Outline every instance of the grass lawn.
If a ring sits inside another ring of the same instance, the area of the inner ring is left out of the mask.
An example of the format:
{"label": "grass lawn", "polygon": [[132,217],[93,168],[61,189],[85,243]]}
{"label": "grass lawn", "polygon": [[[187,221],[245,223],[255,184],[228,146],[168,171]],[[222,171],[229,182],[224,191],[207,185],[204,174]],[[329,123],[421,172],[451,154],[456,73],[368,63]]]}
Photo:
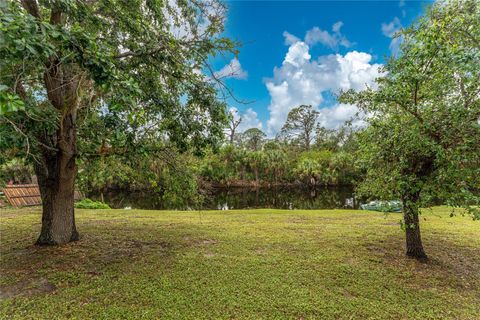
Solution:
{"label": "grass lawn", "polygon": [[82,236],[79,242],[57,247],[33,247],[40,228],[40,209],[0,209],[0,290],[0,319],[286,319],[480,319],[480,221],[475,222],[468,217],[448,217],[449,209],[442,207],[424,211],[422,222],[424,245],[430,261],[424,264],[404,257],[404,235],[399,226],[400,215],[348,210],[291,211],[266,209],[262,210],[191,212],[124,210],[77,210],[77,227]]}

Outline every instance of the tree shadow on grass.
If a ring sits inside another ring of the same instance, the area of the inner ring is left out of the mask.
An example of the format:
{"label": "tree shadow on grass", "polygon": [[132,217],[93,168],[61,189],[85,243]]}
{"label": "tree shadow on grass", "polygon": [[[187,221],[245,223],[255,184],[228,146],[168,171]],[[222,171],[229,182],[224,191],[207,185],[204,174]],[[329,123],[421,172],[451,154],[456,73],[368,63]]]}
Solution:
{"label": "tree shadow on grass", "polygon": [[195,236],[185,237],[185,231],[182,227],[172,228],[168,225],[139,226],[131,227],[120,225],[115,220],[109,221],[105,220],[93,227],[91,221],[80,227],[83,232],[79,241],[59,246],[38,246],[30,244],[24,239],[10,248],[2,248],[0,260],[0,271],[2,278],[0,285],[0,300],[20,296],[27,297],[50,293],[56,290],[58,285],[52,279],[59,274],[74,273],[74,278],[83,277],[93,278],[102,276],[107,272],[118,275],[135,271],[136,266],[146,265],[153,261],[158,267],[168,269],[175,261],[175,256],[179,251],[194,247],[202,246],[217,243],[213,239],[203,236],[201,230],[196,231]]}
{"label": "tree shadow on grass", "polygon": [[428,260],[424,261],[420,261],[410,258],[405,255],[404,241],[402,235],[390,236],[377,243],[364,243],[363,248],[367,250],[370,257],[371,261],[382,264],[384,267],[402,271],[405,277],[405,281],[408,286],[423,289],[428,289],[435,287],[439,284],[460,291],[471,290],[477,293],[480,299],[480,248],[464,246],[458,244],[438,237],[425,237],[424,242],[424,246],[428,256]]}

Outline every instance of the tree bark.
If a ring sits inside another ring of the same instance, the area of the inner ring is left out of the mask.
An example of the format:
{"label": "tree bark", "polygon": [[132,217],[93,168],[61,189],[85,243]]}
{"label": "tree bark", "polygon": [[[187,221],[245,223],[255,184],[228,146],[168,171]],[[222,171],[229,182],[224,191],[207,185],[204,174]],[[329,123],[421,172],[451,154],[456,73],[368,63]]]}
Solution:
{"label": "tree bark", "polygon": [[407,201],[403,201],[403,206],[404,218],[406,237],[406,255],[413,258],[421,260],[427,259],[427,255],[425,253],[422,242],[419,222],[419,218],[418,209],[412,205]]}
{"label": "tree bark", "polygon": [[[43,80],[49,102],[58,112],[59,119],[56,131],[52,133],[45,129],[36,131],[39,153],[35,160],[35,166],[43,207],[41,232],[36,244],[41,245],[50,245],[63,244],[80,239],[75,225],[74,212],[74,188],[77,169],[75,161],[77,155],[76,136],[76,122],[77,110],[82,91],[80,87],[86,73],[79,66],[63,58],[60,50],[45,60],[45,68],[43,74]],[[21,0],[22,5],[28,13],[40,21],[42,21],[41,11],[36,0]],[[50,23],[59,26],[63,23],[62,14],[63,6],[56,4],[51,4]]]}
{"label": "tree bark", "polygon": [[75,160],[76,156],[76,142],[75,111],[64,116],[60,127],[56,133],[56,150],[48,149],[42,149],[42,158],[35,166],[40,191],[42,200],[42,225],[41,232],[36,244],[41,245],[52,245],[63,244],[80,239],[76,229],[74,213],[74,201],[75,179],[77,172],[77,168]]}

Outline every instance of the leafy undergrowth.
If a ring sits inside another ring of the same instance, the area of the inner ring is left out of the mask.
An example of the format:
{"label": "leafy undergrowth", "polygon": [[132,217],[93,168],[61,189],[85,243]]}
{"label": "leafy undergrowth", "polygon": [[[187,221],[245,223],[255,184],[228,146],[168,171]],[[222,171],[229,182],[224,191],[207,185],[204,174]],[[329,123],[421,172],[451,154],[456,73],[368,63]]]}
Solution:
{"label": "leafy undergrowth", "polygon": [[82,209],[110,209],[110,206],[107,204],[100,201],[94,201],[90,199],[86,198],[79,201],[75,202],[75,208]]}
{"label": "leafy undergrowth", "polygon": [[428,264],[406,258],[403,253],[403,233],[399,226],[400,215],[348,210],[298,211],[269,210],[190,212],[123,210],[77,210],[77,226],[83,237],[78,242],[58,247],[37,247],[32,245],[40,227],[40,209],[0,209],[0,290],[0,319],[11,319],[274,319],[480,319],[480,224],[467,217],[448,217],[449,208],[436,208],[424,212],[422,223],[425,248],[430,257]]}

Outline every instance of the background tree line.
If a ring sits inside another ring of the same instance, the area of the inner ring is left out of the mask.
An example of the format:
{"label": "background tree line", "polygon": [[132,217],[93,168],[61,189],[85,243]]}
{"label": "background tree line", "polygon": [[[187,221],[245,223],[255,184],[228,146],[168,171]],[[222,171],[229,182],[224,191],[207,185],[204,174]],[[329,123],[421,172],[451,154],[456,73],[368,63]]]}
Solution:
{"label": "background tree line", "polygon": [[[234,132],[230,130],[227,134],[230,138],[229,142],[220,148],[219,152],[210,152],[205,158],[200,161],[200,176],[207,181],[219,185],[227,186],[232,185],[248,185],[263,186],[298,184],[312,186],[328,186],[351,185],[359,178],[355,168],[353,154],[357,148],[355,138],[356,133],[350,126],[346,125],[337,129],[327,129],[318,125],[318,119],[319,113],[311,106],[302,105],[291,110],[281,131],[275,138],[268,139],[266,134],[257,128],[251,128],[241,132]],[[232,116],[231,122],[241,123],[241,119],[236,119]]]}
{"label": "background tree line", "polygon": [[[291,111],[281,133],[275,138],[269,139],[259,128],[251,128],[242,132],[227,133],[223,142],[216,148],[208,148],[200,155],[190,152],[183,152],[161,137],[140,139],[141,134],[126,129],[113,113],[90,118],[79,133],[79,144],[84,152],[78,162],[79,172],[77,179],[79,188],[87,194],[100,194],[114,190],[131,191],[142,191],[159,194],[165,202],[178,207],[184,207],[194,202],[201,191],[211,186],[279,186],[283,185],[330,186],[351,185],[360,177],[355,167],[353,154],[358,147],[355,138],[356,132],[348,125],[335,130],[317,126],[318,114],[311,106],[299,106]],[[25,162],[16,158],[3,164],[2,184],[12,180],[17,183],[30,182],[33,171]],[[127,152],[128,140],[137,140],[135,149]],[[231,119],[239,124],[241,119]]]}

